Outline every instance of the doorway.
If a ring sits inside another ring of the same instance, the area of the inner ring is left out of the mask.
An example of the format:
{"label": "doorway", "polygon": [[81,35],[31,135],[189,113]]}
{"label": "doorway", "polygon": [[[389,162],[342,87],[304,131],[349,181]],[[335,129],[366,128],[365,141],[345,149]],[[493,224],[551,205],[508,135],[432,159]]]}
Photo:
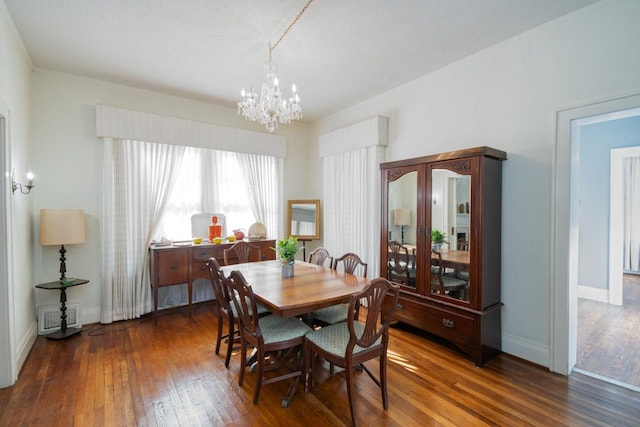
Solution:
{"label": "doorway", "polygon": [[[640,115],[640,95],[631,95],[624,97],[558,111],[556,115],[557,135],[554,167],[553,214],[552,278],[550,303],[552,311],[550,345],[550,370],[569,375],[576,365],[578,328],[579,274],[581,261],[580,256],[580,238],[590,234],[580,230],[581,213],[585,216],[588,212],[583,209],[580,197],[581,176],[580,149],[580,137],[583,124]],[[597,264],[608,266],[609,262],[608,257],[599,260]],[[608,293],[607,286],[602,286],[602,291],[595,292],[602,296]],[[608,243],[605,244],[608,253]],[[606,117],[609,113],[614,115]],[[608,295],[604,297],[608,301]]]}
{"label": "doorway", "polygon": [[640,109],[633,109],[574,120],[574,133],[577,137],[572,150],[579,161],[578,181],[574,187],[578,189],[580,203],[578,215],[578,296],[577,349],[575,370],[620,385],[640,390],[640,362],[637,358],[640,348],[640,336],[637,332],[637,325],[640,320],[640,301],[633,297],[640,282],[627,278],[624,283],[626,289],[623,293],[623,266],[625,215],[625,163],[640,153]]}

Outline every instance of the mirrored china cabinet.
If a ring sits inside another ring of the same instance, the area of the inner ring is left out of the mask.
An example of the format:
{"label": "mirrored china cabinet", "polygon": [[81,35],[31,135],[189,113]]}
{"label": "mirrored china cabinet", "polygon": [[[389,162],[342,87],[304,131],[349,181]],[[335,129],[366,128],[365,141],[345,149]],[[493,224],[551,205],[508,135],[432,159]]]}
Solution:
{"label": "mirrored china cabinet", "polygon": [[394,320],[406,323],[448,340],[469,356],[480,367],[488,357],[501,351],[501,185],[502,181],[501,164],[507,157],[505,152],[487,147],[477,147],[463,150],[381,164],[382,186],[381,239],[381,275],[401,285],[401,292],[394,315]]}

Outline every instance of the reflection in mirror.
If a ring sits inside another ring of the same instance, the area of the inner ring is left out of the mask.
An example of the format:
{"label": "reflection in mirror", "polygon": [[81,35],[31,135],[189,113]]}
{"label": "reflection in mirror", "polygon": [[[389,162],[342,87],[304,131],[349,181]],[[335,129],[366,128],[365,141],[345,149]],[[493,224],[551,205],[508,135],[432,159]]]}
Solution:
{"label": "reflection in mirror", "polygon": [[469,248],[471,232],[470,228],[471,198],[471,178],[446,169],[433,169],[431,177],[431,223],[432,237],[439,231],[445,235],[444,243],[440,244],[432,238],[431,275],[431,293],[468,301],[469,277]]}
{"label": "reflection in mirror", "polygon": [[316,240],[320,238],[320,200],[288,200],[288,235],[296,237],[301,240]]}
{"label": "reflection in mirror", "polygon": [[[418,171],[413,171],[403,175],[397,179],[388,183],[388,201],[387,205],[389,210],[387,215],[388,221],[387,225],[389,246],[388,263],[388,278],[404,285],[415,288],[415,279],[417,254],[416,237],[417,213],[417,195]],[[403,275],[407,280],[401,280]]]}

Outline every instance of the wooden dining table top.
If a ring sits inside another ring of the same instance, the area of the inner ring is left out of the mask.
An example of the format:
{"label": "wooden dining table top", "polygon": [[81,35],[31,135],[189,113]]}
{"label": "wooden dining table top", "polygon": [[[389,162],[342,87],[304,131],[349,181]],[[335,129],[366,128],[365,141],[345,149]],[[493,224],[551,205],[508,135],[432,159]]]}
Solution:
{"label": "wooden dining table top", "polygon": [[441,250],[441,255],[443,262],[447,262],[462,265],[469,265],[470,261],[470,256],[469,251],[453,250]]}
{"label": "wooden dining table top", "polygon": [[274,313],[282,317],[300,316],[318,309],[331,306],[343,302],[348,302],[351,295],[362,290],[370,282],[365,278],[301,261],[295,261],[294,277],[283,277],[281,273],[281,262],[277,260],[265,261],[230,265],[221,268],[227,278],[233,270],[240,271],[251,286],[257,301]]}

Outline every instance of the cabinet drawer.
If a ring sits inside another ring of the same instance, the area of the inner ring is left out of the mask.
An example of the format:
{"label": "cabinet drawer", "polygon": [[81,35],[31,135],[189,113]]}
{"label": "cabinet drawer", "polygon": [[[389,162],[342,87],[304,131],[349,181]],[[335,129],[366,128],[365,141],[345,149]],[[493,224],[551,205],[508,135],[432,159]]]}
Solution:
{"label": "cabinet drawer", "polygon": [[157,258],[157,286],[161,286],[184,283],[188,282],[188,250],[180,250],[178,251],[161,251],[156,254]]}
{"label": "cabinet drawer", "polygon": [[477,320],[476,316],[441,306],[436,305],[407,298],[400,297],[394,314],[394,318],[420,328],[451,341],[460,345],[468,344],[473,340],[474,336],[475,324]]}
{"label": "cabinet drawer", "polygon": [[[195,246],[191,248],[192,254],[192,260],[207,260],[212,257],[218,258],[216,255],[216,248],[212,247],[197,247]],[[220,263],[221,259],[222,251],[218,251],[220,252]]]}
{"label": "cabinet drawer", "polygon": [[[208,261],[202,260],[192,260],[192,281],[204,278],[209,279],[208,264],[207,266]],[[218,264],[223,264],[220,260]]]}

